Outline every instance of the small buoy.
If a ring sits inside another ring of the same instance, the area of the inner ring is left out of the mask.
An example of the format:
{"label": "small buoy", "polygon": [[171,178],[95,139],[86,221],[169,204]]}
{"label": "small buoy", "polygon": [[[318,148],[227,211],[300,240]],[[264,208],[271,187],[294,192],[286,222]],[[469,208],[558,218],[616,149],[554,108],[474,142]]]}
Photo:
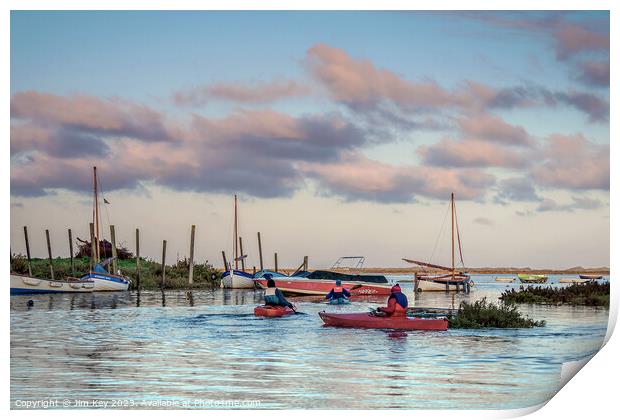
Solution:
{"label": "small buoy", "polygon": [[33,300],[29,300],[27,303],[28,308],[29,307],[32,307],[34,304]]}

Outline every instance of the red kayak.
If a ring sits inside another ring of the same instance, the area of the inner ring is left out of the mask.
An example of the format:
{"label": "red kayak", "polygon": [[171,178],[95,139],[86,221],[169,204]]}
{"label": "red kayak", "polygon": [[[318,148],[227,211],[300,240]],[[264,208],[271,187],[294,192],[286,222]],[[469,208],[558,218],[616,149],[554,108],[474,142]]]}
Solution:
{"label": "red kayak", "polygon": [[414,330],[427,330],[444,331],[448,329],[448,320],[445,318],[422,318],[400,317],[385,317],[372,315],[371,313],[327,313],[323,311],[318,313],[326,326],[358,328],[391,329]]}
{"label": "red kayak", "polygon": [[291,308],[287,307],[266,305],[263,305],[255,307],[254,312],[254,316],[271,317],[279,317],[292,314],[295,312]]}

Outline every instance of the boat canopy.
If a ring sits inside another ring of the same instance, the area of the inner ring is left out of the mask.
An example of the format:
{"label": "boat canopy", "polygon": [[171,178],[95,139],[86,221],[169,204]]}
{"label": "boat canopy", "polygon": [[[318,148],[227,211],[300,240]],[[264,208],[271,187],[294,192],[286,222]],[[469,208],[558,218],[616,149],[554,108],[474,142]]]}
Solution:
{"label": "boat canopy", "polygon": [[256,278],[260,278],[264,277],[265,274],[271,274],[273,278],[282,277],[287,277],[285,274],[274,271],[268,270],[261,270],[257,272],[256,272],[253,277]]}
{"label": "boat canopy", "polygon": [[98,273],[109,274],[109,272],[105,269],[103,265],[99,263],[97,263],[92,271]]}
{"label": "boat canopy", "polygon": [[334,280],[340,280],[346,282],[353,282],[376,283],[389,283],[385,276],[381,275],[371,275],[351,274],[347,274],[329,271],[321,270],[316,270],[308,275],[307,278],[311,279]]}

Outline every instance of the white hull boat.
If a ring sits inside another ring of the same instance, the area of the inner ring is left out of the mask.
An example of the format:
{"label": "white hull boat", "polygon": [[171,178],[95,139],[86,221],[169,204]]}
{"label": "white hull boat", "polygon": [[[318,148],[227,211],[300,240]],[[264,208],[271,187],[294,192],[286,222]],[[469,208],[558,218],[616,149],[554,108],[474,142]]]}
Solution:
{"label": "white hull boat", "polygon": [[223,272],[221,280],[221,288],[244,289],[253,289],[255,286],[254,279],[252,275],[241,271],[234,270],[232,277],[229,271]]}
{"label": "white hull boat", "polygon": [[86,281],[91,281],[94,283],[94,287],[92,291],[127,291],[131,282],[129,278],[122,276],[99,272],[91,272],[81,277],[81,280]]}
{"label": "white hull boat", "polygon": [[[428,292],[430,291],[441,292],[445,292],[446,290],[451,291],[456,291],[458,287],[454,284],[448,284],[448,289],[446,289],[446,283],[442,282],[427,280],[417,280],[417,287],[416,291]],[[463,287],[459,285],[459,291],[462,291]]]}
{"label": "white hull boat", "polygon": [[95,281],[85,279],[63,280],[38,279],[32,277],[10,274],[10,291],[11,295],[20,294],[62,293],[83,293],[95,291]]}

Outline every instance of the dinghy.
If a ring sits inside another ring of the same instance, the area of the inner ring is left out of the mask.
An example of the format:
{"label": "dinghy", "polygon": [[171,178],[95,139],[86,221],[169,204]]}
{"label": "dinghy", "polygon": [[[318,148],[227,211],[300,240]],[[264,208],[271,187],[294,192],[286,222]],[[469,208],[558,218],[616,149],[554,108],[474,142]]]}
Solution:
{"label": "dinghy", "polygon": [[517,276],[522,283],[538,283],[536,284],[546,283],[548,279],[548,276],[540,274],[518,274]]}
{"label": "dinghy", "polygon": [[56,280],[42,279],[14,274],[10,274],[10,295],[27,294],[62,293],[81,293],[92,292],[95,286],[94,281],[90,280],[71,279],[65,280]]}

